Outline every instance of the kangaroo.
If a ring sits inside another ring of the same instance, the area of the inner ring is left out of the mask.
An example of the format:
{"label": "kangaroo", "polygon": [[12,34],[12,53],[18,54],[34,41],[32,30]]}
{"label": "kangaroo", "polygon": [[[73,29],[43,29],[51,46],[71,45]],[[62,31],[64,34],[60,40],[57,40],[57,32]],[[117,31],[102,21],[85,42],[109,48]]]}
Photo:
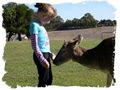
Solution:
{"label": "kangaroo", "polygon": [[87,67],[94,68],[94,69],[98,69],[106,73],[107,73],[107,82],[106,86],[108,87],[112,85],[111,84],[115,83],[114,74],[114,53],[115,37],[108,38],[103,40],[100,44],[95,47],[91,49],[86,49],[80,46],[79,44],[82,40],[84,38],[80,35],[77,36],[77,37],[73,39],[68,41],[69,42],[64,42],[63,46],[62,47],[59,51],[56,57],[53,62],[55,65],[59,65],[68,61],[72,59],[74,61],[78,63]]}

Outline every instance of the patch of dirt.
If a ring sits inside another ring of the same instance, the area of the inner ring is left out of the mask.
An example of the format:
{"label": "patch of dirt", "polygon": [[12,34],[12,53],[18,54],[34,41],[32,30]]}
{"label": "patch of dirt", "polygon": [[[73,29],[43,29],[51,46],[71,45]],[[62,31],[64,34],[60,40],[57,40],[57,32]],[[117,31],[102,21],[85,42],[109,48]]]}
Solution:
{"label": "patch of dirt", "polygon": [[80,34],[84,37],[84,40],[99,40],[110,37],[114,35],[113,32],[115,32],[116,28],[115,30],[115,27],[111,26],[113,27],[99,27],[95,28],[83,29],[67,30],[63,30],[53,31],[48,32],[48,33],[50,40],[68,40],[73,38]]}

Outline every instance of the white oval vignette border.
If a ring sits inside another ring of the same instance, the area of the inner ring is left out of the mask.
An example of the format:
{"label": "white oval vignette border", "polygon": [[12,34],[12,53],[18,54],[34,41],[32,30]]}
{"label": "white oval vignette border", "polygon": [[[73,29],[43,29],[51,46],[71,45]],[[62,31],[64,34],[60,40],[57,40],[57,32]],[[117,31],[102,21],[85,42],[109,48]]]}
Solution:
{"label": "white oval vignette border", "polygon": [[15,89],[18,90],[24,90],[28,89],[31,90],[36,89],[34,90],[43,89],[45,90],[46,89],[52,90],[50,89],[54,90],[59,89],[72,89],[76,90],[74,89],[81,90],[79,89],[84,90],[105,90],[109,89],[110,90],[114,90],[120,88],[120,73],[118,69],[120,68],[120,59],[119,61],[120,55],[120,48],[119,50],[120,44],[120,4],[119,6],[120,0],[73,0],[75,1],[71,0],[0,0],[1,4],[0,2],[0,11],[1,15],[0,22],[1,23],[0,30],[0,90],[5,90],[3,89],[10,90],[14,88],[9,87],[6,83],[2,81],[2,78],[6,72],[5,72],[4,68],[5,70],[5,61],[3,59],[4,53],[4,49],[6,42],[6,30],[2,27],[2,23],[3,19],[2,16],[3,8],[2,10],[2,5],[7,3],[8,2],[24,3],[33,4],[31,3],[42,2],[54,4],[67,3],[76,3],[88,1],[105,1],[112,5],[116,10],[117,11],[113,13],[115,13],[115,20],[117,20],[116,35],[115,41],[116,39],[115,46],[115,68],[114,66],[115,70],[115,77],[116,81],[115,86],[111,86],[110,88],[102,88],[88,87],[72,86],[66,87],[60,86],[62,87],[53,85],[45,88],[29,87],[23,87],[19,86]]}

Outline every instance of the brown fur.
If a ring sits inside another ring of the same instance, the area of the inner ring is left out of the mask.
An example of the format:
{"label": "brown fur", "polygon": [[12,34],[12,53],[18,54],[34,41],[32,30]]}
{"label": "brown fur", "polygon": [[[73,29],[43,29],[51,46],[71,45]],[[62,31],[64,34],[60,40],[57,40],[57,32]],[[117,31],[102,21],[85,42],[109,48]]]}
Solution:
{"label": "brown fur", "polygon": [[63,46],[57,55],[53,63],[57,65],[59,65],[71,59],[74,61],[75,61],[85,66],[92,68],[98,69],[102,71],[107,73],[108,75],[109,80],[107,82],[107,86],[111,86],[110,85],[113,79],[115,83],[113,71],[114,71],[114,54],[113,54],[115,42],[115,38],[113,37],[105,39],[98,45],[95,47],[91,49],[88,49],[88,50],[80,46],[79,43],[80,43],[82,39],[81,35],[78,35],[77,37],[72,40],[68,40],[70,41],[64,43]]}

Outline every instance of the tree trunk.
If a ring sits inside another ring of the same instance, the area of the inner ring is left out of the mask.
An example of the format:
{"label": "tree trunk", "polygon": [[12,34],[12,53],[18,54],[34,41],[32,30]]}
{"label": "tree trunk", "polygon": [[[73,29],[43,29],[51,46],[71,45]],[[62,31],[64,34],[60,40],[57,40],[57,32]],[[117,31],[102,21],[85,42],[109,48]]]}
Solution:
{"label": "tree trunk", "polygon": [[9,42],[10,40],[10,39],[13,34],[13,32],[9,32],[8,39]]}
{"label": "tree trunk", "polygon": [[30,34],[26,34],[27,38],[30,39]]}
{"label": "tree trunk", "polygon": [[18,40],[21,41],[22,41],[21,34],[22,33],[18,33]]}

